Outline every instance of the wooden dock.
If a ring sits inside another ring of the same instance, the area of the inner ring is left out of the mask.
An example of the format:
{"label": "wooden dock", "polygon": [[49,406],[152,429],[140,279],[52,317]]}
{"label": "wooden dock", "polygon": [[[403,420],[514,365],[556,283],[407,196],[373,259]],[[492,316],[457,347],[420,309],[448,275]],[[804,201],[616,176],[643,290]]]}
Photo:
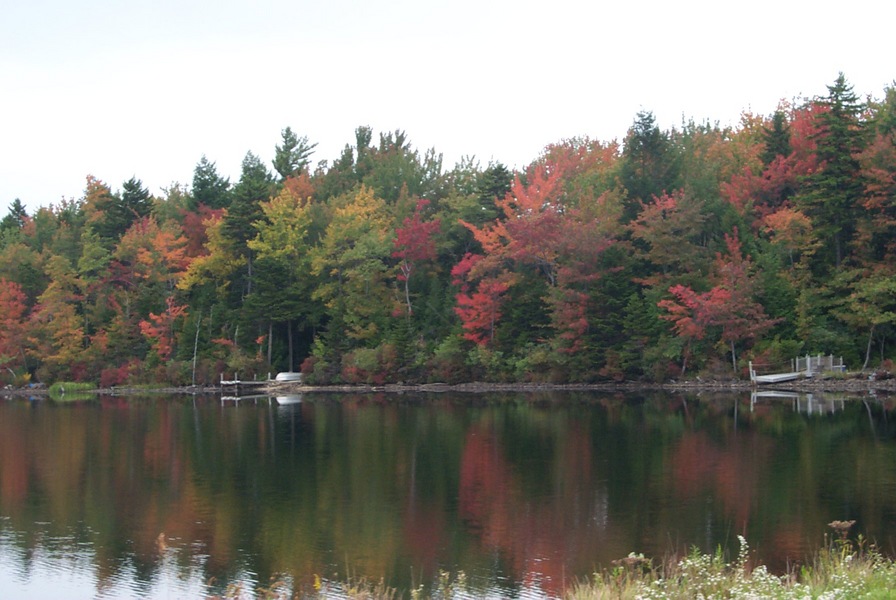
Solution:
{"label": "wooden dock", "polygon": [[233,380],[224,380],[222,373],[220,384],[222,391],[237,397],[246,395],[258,390],[270,384],[270,380],[241,380],[235,375]]}
{"label": "wooden dock", "polygon": [[751,371],[751,381],[758,384],[774,383],[778,383],[795,380],[807,376],[802,372],[794,372],[771,374],[761,375],[757,375]]}
{"label": "wooden dock", "polygon": [[814,356],[808,355],[791,360],[789,371],[773,373],[758,374],[755,367],[759,366],[750,361],[749,366],[750,380],[755,384],[772,384],[785,382],[803,378],[810,378],[833,372],[845,372],[845,366],[841,357],[836,358],[831,355],[827,356],[820,355]]}

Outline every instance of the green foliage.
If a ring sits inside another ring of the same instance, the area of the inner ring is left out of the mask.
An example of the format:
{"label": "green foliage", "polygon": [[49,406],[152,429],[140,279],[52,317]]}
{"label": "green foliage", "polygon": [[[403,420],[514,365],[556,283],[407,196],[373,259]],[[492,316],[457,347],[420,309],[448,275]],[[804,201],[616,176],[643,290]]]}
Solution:
{"label": "green foliage", "polygon": [[466,363],[466,354],[468,345],[458,334],[444,338],[434,349],[426,367],[430,382],[451,383],[457,383],[468,379],[468,369]]}
{"label": "green foliage", "polygon": [[20,199],[16,198],[9,206],[9,212],[0,221],[0,236],[4,236],[10,232],[19,231],[25,224],[28,217],[27,212]]}
{"label": "green foliage", "polygon": [[607,598],[675,599],[696,598],[767,598],[771,599],[892,597],[891,591],[896,581],[896,565],[862,540],[856,545],[847,542],[819,552],[810,565],[802,567],[798,574],[773,575],[764,564],[750,565],[750,555],[746,540],[739,535],[740,550],[736,561],[727,561],[720,550],[710,555],[694,549],[682,559],[655,566],[652,561],[634,553],[617,561],[614,570],[596,572],[592,581],[579,583],[565,597],[576,600]]}
{"label": "green foliage", "polygon": [[466,359],[466,365],[474,381],[482,381],[499,382],[509,380],[511,372],[508,368],[508,360],[503,351],[496,350],[480,345],[475,345],[467,352]]}
{"label": "green foliage", "polygon": [[827,269],[840,266],[845,258],[845,252],[855,233],[858,215],[861,209],[860,203],[864,190],[864,177],[857,156],[866,147],[866,134],[862,117],[865,108],[841,73],[833,84],[828,87],[828,96],[817,101],[820,108],[816,118],[818,133],[816,137],[817,148],[816,153],[821,167],[809,176],[804,187],[794,200],[815,221],[816,229],[821,235],[830,239],[819,256],[826,261],[820,267]]}
{"label": "green foliage", "polygon": [[48,390],[48,394],[50,398],[56,401],[78,401],[87,399],[91,399],[94,395],[85,393],[96,389],[96,384],[88,382],[80,382],[58,381],[49,386]]}
{"label": "green foliage", "polygon": [[636,217],[641,202],[646,203],[656,196],[672,192],[679,188],[679,177],[680,163],[677,150],[673,145],[668,133],[662,132],[656,124],[654,114],[648,111],[640,111],[637,115],[634,123],[629,130],[624,143],[622,168],[620,174],[622,184],[628,193],[628,200],[625,208],[624,221],[630,221]]}
{"label": "green foliage", "polygon": [[772,118],[772,125],[763,128],[763,136],[764,146],[761,158],[764,165],[767,166],[779,157],[787,157],[791,154],[792,148],[790,138],[791,135],[789,126],[786,119],[786,114],[781,110],[776,110]]}
{"label": "green foliage", "polygon": [[292,131],[290,127],[286,127],[281,133],[282,139],[282,144],[276,146],[275,155],[273,162],[274,168],[283,180],[289,177],[294,177],[303,173],[307,173],[311,155],[317,144],[309,144],[306,136],[299,137]]}
{"label": "green foliage", "polygon": [[234,186],[231,195],[231,200],[224,223],[224,233],[234,244],[238,252],[244,252],[245,245],[255,234],[253,223],[264,217],[260,204],[270,199],[273,189],[273,181],[270,173],[258,157],[249,151],[242,161],[240,181]]}
{"label": "green foliage", "polygon": [[489,165],[478,177],[475,184],[475,192],[481,212],[478,218],[470,221],[475,224],[480,224],[497,218],[496,201],[502,199],[510,190],[514,175],[502,163],[498,162]]}
{"label": "green foliage", "polygon": [[191,194],[195,204],[202,204],[214,209],[227,207],[230,203],[229,191],[230,187],[229,179],[223,178],[218,174],[215,163],[209,161],[204,154],[194,169]]}

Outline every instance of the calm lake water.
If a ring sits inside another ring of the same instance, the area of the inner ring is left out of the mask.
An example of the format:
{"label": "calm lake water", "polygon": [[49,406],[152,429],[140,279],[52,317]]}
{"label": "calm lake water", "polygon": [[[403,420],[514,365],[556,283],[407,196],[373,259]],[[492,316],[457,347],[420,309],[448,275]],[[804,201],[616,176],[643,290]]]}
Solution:
{"label": "calm lake water", "polygon": [[315,583],[365,577],[406,590],[431,585],[441,572],[464,573],[471,589],[495,597],[555,597],[570,582],[633,551],[660,558],[693,547],[737,553],[736,535],[745,535],[758,559],[778,570],[804,559],[824,541],[828,521],[856,519],[856,529],[891,554],[896,544],[896,404],[873,399],[787,398],[751,400],[750,395],[553,394],[497,395],[309,396],[288,405],[265,398],[234,403],[210,397],[103,398],[60,405],[48,400],[0,401],[0,597],[59,598],[199,598],[241,590],[246,597],[277,582],[285,589],[308,593]]}

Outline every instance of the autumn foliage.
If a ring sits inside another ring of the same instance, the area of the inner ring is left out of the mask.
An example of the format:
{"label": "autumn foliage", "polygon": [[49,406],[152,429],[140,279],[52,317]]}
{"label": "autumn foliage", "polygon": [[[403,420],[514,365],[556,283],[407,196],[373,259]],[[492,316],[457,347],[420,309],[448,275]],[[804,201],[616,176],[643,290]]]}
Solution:
{"label": "autumn foliage", "polygon": [[623,143],[574,138],[553,143],[519,171],[466,158],[447,170],[435,150],[416,151],[402,130],[375,135],[364,126],[337,159],[309,168],[313,144],[304,145],[299,163],[279,152],[278,167],[302,164],[275,175],[256,154],[248,153],[233,184],[204,156],[197,165],[192,186],[174,185],[155,198],[133,177],[118,191],[95,176],[87,176],[83,197],[26,212],[19,202],[0,223],[0,362],[15,378],[213,383],[225,372],[249,376],[304,367],[307,381],[316,383],[462,380],[591,381],[685,376],[724,365],[729,377],[741,377],[750,358],[796,352],[841,354],[848,364],[885,364],[895,358],[896,319],[891,298],[896,265],[896,94],[888,88],[882,100],[860,100],[841,75],[823,96],[780,104],[772,115],[745,114],[734,128],[692,122],[662,132],[650,112],[639,112]]}

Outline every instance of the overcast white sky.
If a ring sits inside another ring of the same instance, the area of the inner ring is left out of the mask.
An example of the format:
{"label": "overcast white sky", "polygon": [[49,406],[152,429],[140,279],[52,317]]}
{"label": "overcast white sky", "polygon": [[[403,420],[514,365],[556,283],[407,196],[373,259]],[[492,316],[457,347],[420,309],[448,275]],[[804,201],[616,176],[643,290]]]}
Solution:
{"label": "overcast white sky", "polygon": [[896,17],[896,3],[862,0],[848,2],[761,0],[745,3],[684,1],[462,0],[252,0],[6,0],[0,20],[0,215],[17,196],[32,210],[69,198],[81,198],[88,173],[116,188],[135,174],[155,195],[174,181],[189,185],[195,165],[203,154],[216,163],[220,174],[238,180],[241,160],[249,150],[269,163],[285,126],[319,144],[312,162],[336,159],[358,125],[370,125],[376,133],[403,128],[417,150],[433,147],[444,154],[446,169],[466,154],[520,168],[536,158],[545,145],[573,136],[621,140],[639,110],[653,110],[662,129],[680,125],[683,118],[734,125],[744,110],[770,115],[780,99],[821,95],[841,70],[859,95],[879,97],[896,79],[892,30]]}

